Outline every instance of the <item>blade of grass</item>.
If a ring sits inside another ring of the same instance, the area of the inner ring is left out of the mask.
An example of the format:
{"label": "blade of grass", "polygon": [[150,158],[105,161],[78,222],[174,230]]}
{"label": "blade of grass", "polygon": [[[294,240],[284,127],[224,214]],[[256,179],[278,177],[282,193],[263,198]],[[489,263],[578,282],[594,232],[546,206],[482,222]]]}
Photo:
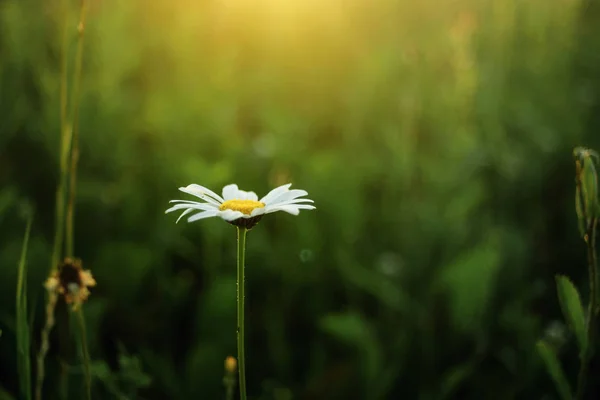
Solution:
{"label": "blade of grass", "polygon": [[77,30],[78,34],[77,47],[75,61],[73,83],[72,91],[69,97],[72,102],[72,113],[71,120],[72,136],[71,149],[69,191],[67,204],[66,221],[66,252],[67,256],[74,256],[74,208],[76,188],[77,172],[77,167],[79,159],[79,132],[78,127],[80,99],[80,88],[82,69],[84,41],[84,35],[86,24],[87,9],[88,3],[86,0],[81,0],[81,5],[78,25]]}
{"label": "blade of grass", "polygon": [[[84,39],[88,1],[86,0],[81,0],[80,5],[79,21],[77,28],[77,44],[71,92],[68,97],[71,103],[71,119],[70,123],[71,131],[71,145],[69,169],[69,186],[67,198],[65,228],[65,247],[66,255],[70,257],[74,257],[74,225],[75,203],[77,176],[77,167],[79,159],[79,131],[78,126],[80,99],[80,89],[83,59]],[[85,335],[85,330],[83,312],[81,309],[78,314],[81,323],[80,330],[82,336],[82,340],[81,344],[84,355],[85,372],[86,378],[87,398],[91,400],[90,388],[91,384],[91,380],[89,372],[89,357],[87,357],[87,345]],[[62,391],[64,393],[68,387],[68,375],[63,364],[61,373]]]}
{"label": "blade of grass", "polygon": [[588,341],[585,318],[585,313],[582,306],[580,296],[578,291],[570,279],[565,276],[559,275],[555,276],[559,302],[565,318],[570,328],[576,337],[580,348],[580,353],[582,356],[587,353]]}
{"label": "blade of grass", "polygon": [[[61,0],[61,7],[64,17],[64,22],[62,36],[61,59],[60,88],[60,176],[56,191],[55,218],[55,229],[53,249],[49,271],[49,275],[56,271],[63,250],[65,223],[65,205],[67,194],[68,172],[68,164],[72,141],[72,128],[67,121],[68,93],[68,55],[69,33],[69,4],[67,0]],[[46,321],[41,333],[41,343],[37,358],[35,400],[42,400],[42,390],[45,373],[45,358],[50,346],[49,341],[49,336],[55,322],[54,315],[58,297],[55,293],[49,293],[46,302]]]}
{"label": "blade of grass", "polygon": [[27,271],[26,262],[28,246],[33,216],[30,214],[28,218],[23,243],[21,254],[18,266],[18,273],[16,297],[17,351],[17,361],[21,398],[27,400],[31,400],[32,393],[31,390],[31,373],[30,350],[30,333],[27,312]]}
{"label": "blade of grass", "polygon": [[559,394],[562,400],[572,400],[573,398],[571,389],[567,379],[558,359],[554,352],[544,340],[539,340],[536,345],[537,351],[544,362],[547,370],[554,383]]}

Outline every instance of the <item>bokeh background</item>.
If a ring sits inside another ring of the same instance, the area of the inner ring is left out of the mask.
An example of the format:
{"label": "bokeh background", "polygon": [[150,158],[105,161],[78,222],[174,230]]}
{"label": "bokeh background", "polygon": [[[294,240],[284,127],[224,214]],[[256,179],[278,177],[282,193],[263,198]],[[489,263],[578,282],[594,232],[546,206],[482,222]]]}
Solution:
{"label": "bokeh background", "polygon": [[[566,273],[586,293],[585,247],[577,232],[574,205],[573,146],[600,147],[600,2],[595,0],[329,0],[92,0],[86,28],[80,119],[80,161],[75,229],[75,251],[99,282],[85,308],[94,372],[94,399],[222,399],[224,358],[236,354],[235,228],[217,219],[175,224],[176,216],[163,214],[170,199],[187,198],[176,189],[194,182],[217,190],[232,181],[260,195],[285,182],[307,190],[319,209],[294,217],[280,212],[265,219],[249,234],[247,256],[247,345],[249,393],[256,399],[556,399],[556,392],[534,347],[537,338],[551,338],[572,383],[578,366],[576,345],[561,321],[553,274]],[[28,259],[34,350],[38,350],[44,298],[42,284],[48,272],[54,229],[54,195],[59,176],[59,88],[62,15],[57,1],[0,0],[0,330],[0,399],[17,399],[17,382],[14,319],[17,264],[25,228],[22,205],[29,203],[36,209]],[[68,337],[67,319],[59,317],[48,359],[47,399],[57,398],[61,360],[69,365],[70,385],[78,392],[82,380],[77,358],[61,338]],[[598,367],[592,364],[590,398],[595,398]],[[75,36],[77,2],[73,2],[72,29]]]}

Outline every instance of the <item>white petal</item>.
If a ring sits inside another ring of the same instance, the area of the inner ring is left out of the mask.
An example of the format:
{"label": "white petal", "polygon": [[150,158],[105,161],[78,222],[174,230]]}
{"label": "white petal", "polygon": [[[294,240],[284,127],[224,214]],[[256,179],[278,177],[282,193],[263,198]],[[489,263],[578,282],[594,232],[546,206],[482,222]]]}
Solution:
{"label": "white petal", "polygon": [[272,190],[260,200],[262,202],[266,204],[270,203],[272,200],[276,198],[283,193],[287,192],[291,184],[287,184],[280,186]]}
{"label": "white petal", "polygon": [[165,213],[167,213],[178,210],[183,209],[192,208],[190,209],[205,210],[215,210],[217,209],[214,205],[206,203],[197,203],[193,204],[187,203],[185,204],[177,204],[174,206],[166,210]]}
{"label": "white petal", "polygon": [[204,211],[194,215],[189,218],[188,217],[188,222],[193,222],[198,220],[216,216],[218,212],[217,210],[210,210],[208,211]]}
{"label": "white petal", "polygon": [[176,221],[177,224],[184,216],[185,216],[189,214],[195,210],[196,209],[191,208],[188,208],[188,209],[184,211]]}
{"label": "white petal", "polygon": [[202,203],[197,201],[191,200],[170,200],[169,203],[173,203],[190,204],[209,204],[213,205],[213,203]]}
{"label": "white petal", "polygon": [[185,188],[196,193],[198,193],[198,195],[207,195],[221,203],[224,201],[223,198],[213,191],[203,186],[196,184],[190,184]]}
{"label": "white petal", "polygon": [[235,184],[232,184],[225,186],[222,191],[223,198],[225,201],[229,200],[234,199],[238,192],[238,186]]}
{"label": "white petal", "polygon": [[219,206],[222,202],[221,200],[217,199],[214,198],[208,195],[208,192],[203,192],[192,186],[200,186],[198,185],[188,185],[190,186],[186,187],[179,188],[180,191],[193,195],[202,199],[209,203]]}
{"label": "white petal", "polygon": [[314,203],[314,201],[310,199],[306,198],[300,198],[302,199],[297,199],[281,202],[275,203],[277,204],[272,204],[270,205],[271,207],[276,206],[294,204],[313,203]]}
{"label": "white petal", "polygon": [[312,205],[304,204],[296,204],[292,206],[294,206],[300,209],[312,210],[316,209],[316,207]]}
{"label": "white petal", "polygon": [[169,203],[180,203],[195,204],[199,203],[199,202],[192,200],[170,200]]}
{"label": "white petal", "polygon": [[292,204],[290,205],[280,205],[272,207],[268,207],[265,212],[266,214],[281,211],[287,212],[293,215],[297,215],[299,214],[299,210],[303,209],[310,210],[316,209],[317,208],[311,205],[296,204]]}
{"label": "white petal", "polygon": [[299,210],[297,206],[293,205],[288,205],[286,206],[281,206],[274,208],[267,209],[266,212],[267,214],[279,211],[283,211],[289,213],[293,215],[297,215],[299,214]]}
{"label": "white petal", "polygon": [[258,197],[255,192],[249,191],[238,190],[237,194],[235,198],[237,198],[243,200],[252,200],[257,201],[258,199]]}
{"label": "white petal", "polygon": [[269,203],[267,204],[272,205],[273,205],[286,202],[308,194],[306,191],[302,190],[295,189],[295,190],[286,191],[275,198],[271,199]]}
{"label": "white petal", "polygon": [[229,210],[231,209],[225,209],[227,210],[219,211],[217,215],[221,217],[223,219],[227,221],[231,221],[244,217],[245,214],[239,211]]}
{"label": "white petal", "polygon": [[258,207],[260,208],[255,208],[251,213],[250,217],[253,217],[265,214],[266,210],[265,207]]}

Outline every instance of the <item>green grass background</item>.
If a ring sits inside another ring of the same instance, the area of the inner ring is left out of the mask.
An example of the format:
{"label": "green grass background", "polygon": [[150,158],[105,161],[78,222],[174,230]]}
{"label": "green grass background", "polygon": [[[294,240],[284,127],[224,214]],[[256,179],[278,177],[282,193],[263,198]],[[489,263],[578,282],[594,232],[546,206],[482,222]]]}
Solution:
{"label": "green grass background", "polygon": [[[175,215],[163,215],[170,199],[187,198],[176,189],[194,182],[217,190],[232,181],[261,195],[283,182],[308,191],[318,209],[295,217],[282,213],[267,216],[247,237],[247,373],[249,393],[256,399],[556,399],[557,394],[534,347],[537,338],[551,337],[572,383],[578,366],[575,340],[562,328],[553,275],[563,273],[585,288],[585,247],[578,234],[574,205],[573,146],[600,147],[600,6],[599,0],[435,0],[272,1],[103,0],[91,2],[86,33],[80,116],[80,162],[75,223],[75,252],[99,282],[85,308],[96,399],[223,399],[223,361],[235,352],[235,228],[217,219],[175,225]],[[26,220],[18,210],[25,201],[36,208],[27,257],[27,284],[32,350],[37,352],[43,317],[43,282],[48,271],[54,228],[54,194],[58,180],[60,43],[61,18],[57,1],[0,0],[0,357],[0,399],[18,398],[15,302],[19,260]],[[79,398],[82,377],[74,348],[70,347],[66,311],[59,308],[59,323],[52,335],[45,391],[48,399],[58,398],[60,360],[68,361],[73,398]],[[590,399],[597,392],[590,377]]]}

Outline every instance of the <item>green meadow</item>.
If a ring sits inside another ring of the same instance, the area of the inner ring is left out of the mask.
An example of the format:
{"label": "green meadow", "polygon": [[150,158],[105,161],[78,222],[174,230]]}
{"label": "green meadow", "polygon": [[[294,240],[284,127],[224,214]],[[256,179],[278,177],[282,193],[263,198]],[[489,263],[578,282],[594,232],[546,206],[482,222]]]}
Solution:
{"label": "green meadow", "polygon": [[[600,0],[203,0],[0,0],[0,400],[235,400],[298,400],[507,400],[579,400],[600,398],[600,358],[597,321],[600,308],[596,231],[600,214],[597,171],[600,146]],[[165,213],[174,200],[202,202],[176,222],[181,212]],[[291,182],[290,195],[262,196]],[[257,194],[223,190],[230,183]],[[203,186],[194,193],[178,191],[193,184]]]}

